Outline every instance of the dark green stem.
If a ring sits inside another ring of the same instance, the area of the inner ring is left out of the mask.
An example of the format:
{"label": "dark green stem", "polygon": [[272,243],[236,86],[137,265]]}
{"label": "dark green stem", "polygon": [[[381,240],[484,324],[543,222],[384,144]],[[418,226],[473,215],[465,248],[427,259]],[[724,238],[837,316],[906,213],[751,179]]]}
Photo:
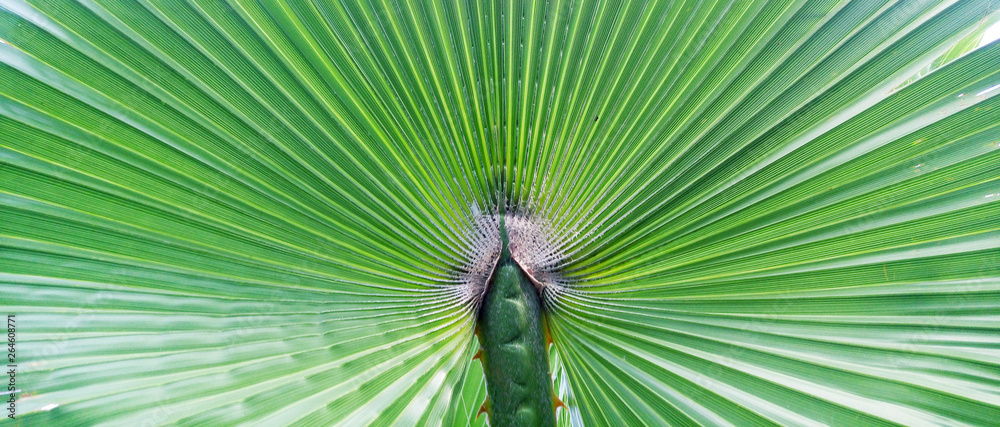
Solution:
{"label": "dark green stem", "polygon": [[542,315],[542,305],[537,291],[527,276],[511,258],[504,223],[501,218],[502,254],[483,300],[478,319],[478,331],[482,350],[481,357],[487,382],[488,400],[487,406],[491,424],[495,426],[555,426],[555,412]]}

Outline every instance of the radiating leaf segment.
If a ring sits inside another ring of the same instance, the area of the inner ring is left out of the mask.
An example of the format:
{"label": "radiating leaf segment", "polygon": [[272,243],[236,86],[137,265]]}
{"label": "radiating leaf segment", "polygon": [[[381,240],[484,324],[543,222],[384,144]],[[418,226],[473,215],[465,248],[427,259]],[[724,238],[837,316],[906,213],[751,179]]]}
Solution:
{"label": "radiating leaf segment", "polygon": [[492,276],[479,312],[477,332],[482,349],[480,355],[487,383],[488,401],[486,408],[493,426],[555,426],[555,415],[552,385],[550,378],[540,298],[533,284],[512,258],[504,218],[500,216],[502,247],[500,259]]}

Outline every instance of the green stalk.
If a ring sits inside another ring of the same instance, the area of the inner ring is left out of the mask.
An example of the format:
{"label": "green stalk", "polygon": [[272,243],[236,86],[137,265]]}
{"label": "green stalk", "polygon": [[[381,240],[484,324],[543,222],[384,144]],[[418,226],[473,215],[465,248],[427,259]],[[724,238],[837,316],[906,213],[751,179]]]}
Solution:
{"label": "green stalk", "polygon": [[478,335],[482,349],[480,355],[487,383],[488,401],[485,407],[493,426],[555,426],[554,397],[549,369],[540,297],[527,276],[510,256],[507,234],[501,218],[502,254],[483,300],[478,319]]}

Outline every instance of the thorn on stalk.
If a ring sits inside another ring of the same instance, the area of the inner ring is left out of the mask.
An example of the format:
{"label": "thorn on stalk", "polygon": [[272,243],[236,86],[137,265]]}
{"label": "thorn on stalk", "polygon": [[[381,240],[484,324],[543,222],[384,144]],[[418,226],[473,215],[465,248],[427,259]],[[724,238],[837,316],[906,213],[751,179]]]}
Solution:
{"label": "thorn on stalk", "polygon": [[553,406],[554,410],[558,410],[560,407],[568,409],[567,405],[553,392],[552,396],[553,400]]}
{"label": "thorn on stalk", "polygon": [[476,415],[476,420],[478,420],[479,416],[484,413],[486,413],[488,417],[489,415],[489,401],[487,398],[480,407]]}

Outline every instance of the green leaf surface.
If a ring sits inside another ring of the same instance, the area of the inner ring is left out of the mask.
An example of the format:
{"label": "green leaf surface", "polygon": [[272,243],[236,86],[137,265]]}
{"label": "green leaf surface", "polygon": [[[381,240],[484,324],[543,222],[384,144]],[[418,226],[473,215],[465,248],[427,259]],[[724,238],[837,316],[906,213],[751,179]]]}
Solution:
{"label": "green leaf surface", "polygon": [[475,256],[478,210],[505,204],[531,210],[553,230],[561,284],[542,294],[553,343],[549,356],[555,391],[567,406],[556,413],[560,425],[991,425],[1000,415],[1000,42],[978,43],[1000,14],[989,0],[935,1],[478,1],[78,0],[4,0],[0,13],[0,306],[17,317],[17,420],[9,425],[485,425],[477,410],[487,395],[474,332],[477,313],[462,280]]}

